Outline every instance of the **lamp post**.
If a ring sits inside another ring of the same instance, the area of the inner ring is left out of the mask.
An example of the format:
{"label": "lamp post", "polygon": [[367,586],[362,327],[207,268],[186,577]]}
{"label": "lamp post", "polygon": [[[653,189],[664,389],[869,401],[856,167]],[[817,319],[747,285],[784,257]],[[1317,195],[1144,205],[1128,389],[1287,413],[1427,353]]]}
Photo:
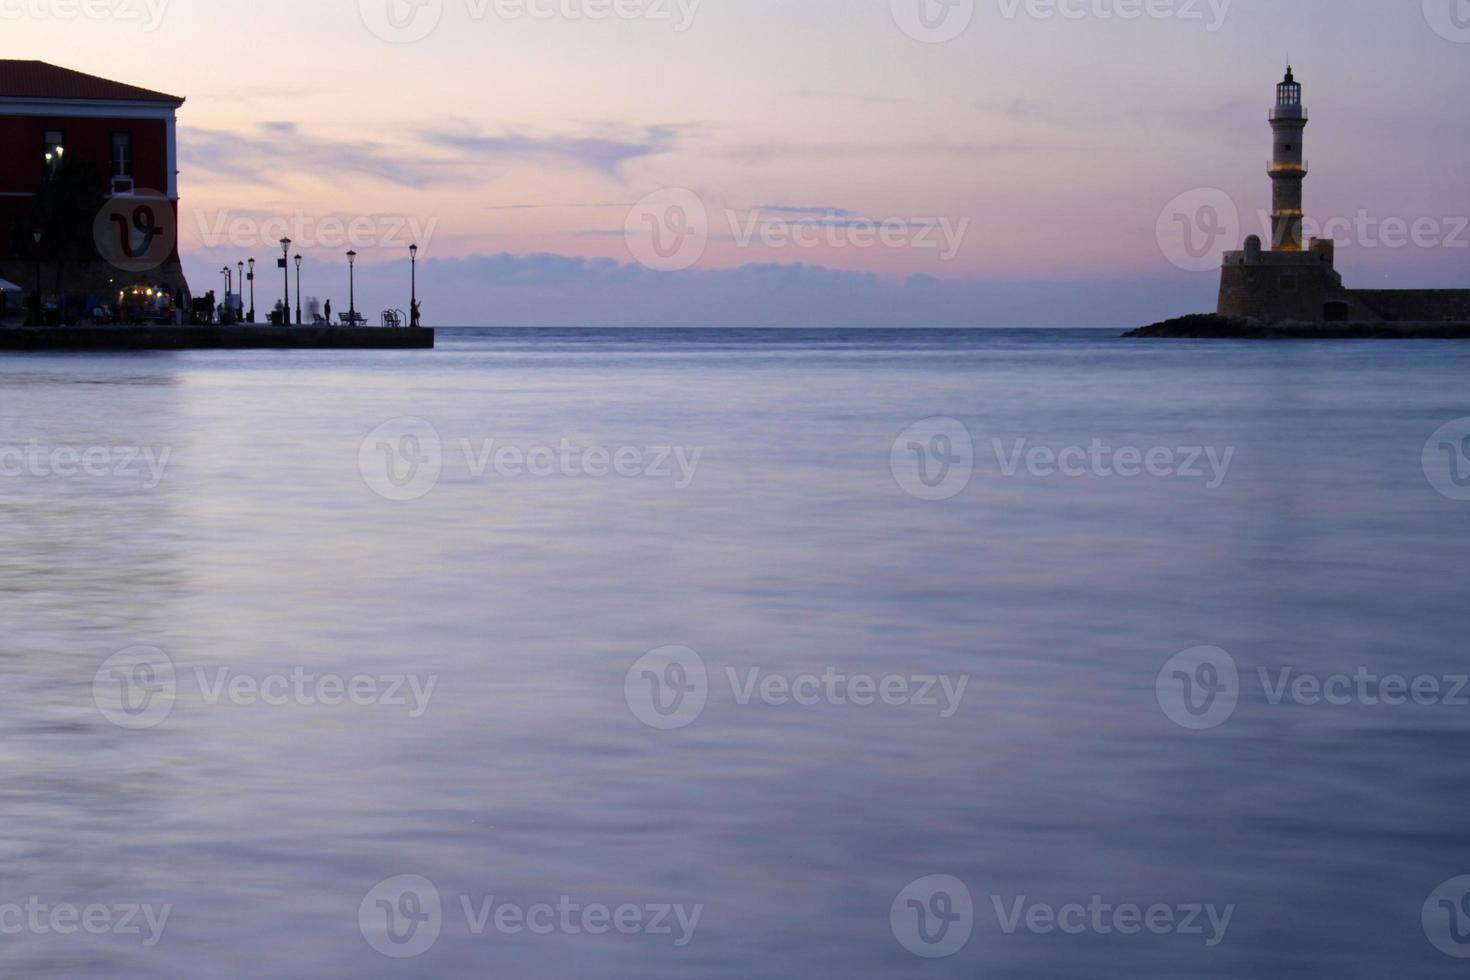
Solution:
{"label": "lamp post", "polygon": [[302,326],[301,286],[301,277],[302,255],[298,253],[294,258],[297,273],[296,306],[296,326]]}
{"label": "lamp post", "polygon": [[43,319],[41,285],[41,260],[40,243],[42,239],[42,233],[39,229],[32,232],[34,246],[36,267],[34,297],[35,295],[35,309],[34,313],[36,325],[41,325]]}
{"label": "lamp post", "polygon": [[410,244],[411,264],[411,292],[410,325],[414,327],[418,326],[418,312],[416,298],[416,257],[419,247],[415,244]]}
{"label": "lamp post", "polygon": [[245,318],[244,296],[246,280],[245,265],[243,261],[237,261],[238,277],[238,281],[241,293],[238,315],[238,319],[243,322]]}
{"label": "lamp post", "polygon": [[224,296],[224,301],[221,307],[220,320],[222,325],[229,314],[229,298],[232,291],[232,271],[228,265],[222,268],[221,273],[225,278],[226,290]]}
{"label": "lamp post", "polygon": [[281,326],[289,325],[290,317],[290,299],[289,266],[288,262],[290,247],[292,243],[289,238],[283,238],[280,243],[283,249],[283,257],[279,262],[282,269],[285,292],[282,309]]}
{"label": "lamp post", "polygon": [[346,253],[349,263],[349,320],[352,326],[356,326],[355,297],[355,259],[358,253],[353,250],[351,250]]}
{"label": "lamp post", "polygon": [[249,271],[248,278],[250,286],[250,299],[249,322],[253,324],[256,316],[255,307],[255,290],[254,286],[255,274],[254,269],[256,260],[252,258],[248,260]]}

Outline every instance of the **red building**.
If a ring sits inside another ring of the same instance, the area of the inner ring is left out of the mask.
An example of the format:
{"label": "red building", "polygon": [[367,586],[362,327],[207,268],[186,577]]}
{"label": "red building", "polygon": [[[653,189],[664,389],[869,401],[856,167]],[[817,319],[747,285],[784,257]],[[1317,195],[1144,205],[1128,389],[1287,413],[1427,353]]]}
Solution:
{"label": "red building", "polygon": [[179,300],[187,299],[187,288],[179,261],[176,114],[185,99],[34,61],[0,60],[0,277],[34,291],[38,281],[45,303],[55,304],[60,297],[69,316],[83,315],[96,304],[110,309],[122,289],[133,286],[162,287]]}

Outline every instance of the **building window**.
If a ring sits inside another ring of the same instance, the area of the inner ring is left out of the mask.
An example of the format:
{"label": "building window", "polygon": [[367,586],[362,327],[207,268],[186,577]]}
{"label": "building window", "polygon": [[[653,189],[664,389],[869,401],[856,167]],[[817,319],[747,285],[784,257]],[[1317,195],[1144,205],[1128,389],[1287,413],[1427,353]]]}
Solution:
{"label": "building window", "polygon": [[45,171],[46,176],[52,175],[59,170],[64,154],[64,135],[63,131],[49,130],[44,133],[43,147]]}
{"label": "building window", "polygon": [[1295,275],[1284,275],[1280,277],[1279,286],[1280,291],[1284,293],[1295,293],[1298,289],[1298,277]]}
{"label": "building window", "polygon": [[112,138],[111,161],[111,176],[115,178],[133,178],[133,137],[131,133],[113,133]]}

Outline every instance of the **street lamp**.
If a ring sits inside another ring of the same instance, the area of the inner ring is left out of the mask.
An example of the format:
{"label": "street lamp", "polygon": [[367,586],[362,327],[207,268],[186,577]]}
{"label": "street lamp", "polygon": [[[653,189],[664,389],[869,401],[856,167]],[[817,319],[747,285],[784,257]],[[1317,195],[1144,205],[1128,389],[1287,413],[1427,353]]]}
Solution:
{"label": "street lamp", "polygon": [[237,261],[238,277],[241,293],[241,300],[238,319],[243,322],[245,314],[244,304],[243,300],[244,296],[246,280],[245,265],[243,261]]}
{"label": "street lamp", "polygon": [[419,247],[415,244],[410,245],[411,263],[411,291],[410,324],[413,328],[418,326],[418,308],[416,300],[416,258]]}
{"label": "street lamp", "polygon": [[223,324],[228,315],[229,309],[229,298],[232,291],[232,271],[227,264],[220,270],[225,278],[226,288],[224,299],[221,310],[220,322]]}
{"label": "street lamp", "polygon": [[351,250],[346,253],[349,263],[349,321],[352,326],[356,326],[355,297],[355,259],[358,253],[353,250]]}
{"label": "street lamp", "polygon": [[34,246],[36,268],[34,298],[35,296],[35,325],[41,325],[43,317],[41,287],[41,259],[40,244],[43,236],[41,230],[35,230],[32,234]]}
{"label": "street lamp", "polygon": [[248,260],[249,269],[248,278],[250,285],[250,299],[249,322],[253,324],[256,316],[255,307],[254,285],[255,275],[254,269],[256,260],[252,258]]}
{"label": "street lamp", "polygon": [[294,258],[297,274],[296,307],[296,325],[301,327],[302,323],[301,288],[301,275],[302,255],[298,253]]}
{"label": "street lamp", "polygon": [[283,271],[283,277],[285,292],[282,310],[281,326],[289,325],[290,317],[290,299],[289,266],[288,262],[290,247],[292,243],[289,238],[283,238],[280,242],[283,249],[283,257],[279,260],[279,264]]}

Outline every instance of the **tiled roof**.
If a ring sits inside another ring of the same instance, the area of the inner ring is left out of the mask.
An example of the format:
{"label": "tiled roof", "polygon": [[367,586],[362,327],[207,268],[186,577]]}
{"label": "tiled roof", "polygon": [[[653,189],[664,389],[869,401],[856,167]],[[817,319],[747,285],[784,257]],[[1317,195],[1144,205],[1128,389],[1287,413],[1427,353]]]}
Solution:
{"label": "tiled roof", "polygon": [[184,102],[182,98],[105,79],[38,61],[0,60],[0,98],[49,100],[53,99],[152,102],[174,104]]}

